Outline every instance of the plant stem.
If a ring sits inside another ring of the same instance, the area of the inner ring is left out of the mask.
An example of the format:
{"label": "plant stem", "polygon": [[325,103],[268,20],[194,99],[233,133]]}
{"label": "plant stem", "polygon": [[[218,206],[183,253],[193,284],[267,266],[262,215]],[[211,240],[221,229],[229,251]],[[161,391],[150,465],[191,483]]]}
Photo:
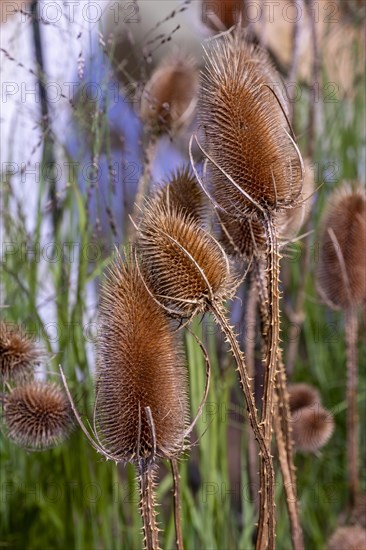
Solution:
{"label": "plant stem", "polygon": [[182,531],[181,517],[180,502],[180,477],[177,460],[172,458],[170,461],[173,478],[173,483],[174,511],[174,516],[176,535],[176,540],[177,550],[184,550]]}
{"label": "plant stem", "polygon": [[246,402],[250,422],[259,447],[260,465],[260,512],[258,528],[258,533],[256,546],[257,550],[271,550],[275,548],[275,528],[274,475],[273,462],[270,448],[266,443],[262,428],[259,424],[258,420],[257,411],[243,354],[239,347],[238,342],[224,312],[222,305],[212,303],[210,306],[213,314],[218,324],[219,324],[229,343],[236,362],[242,388]]}
{"label": "plant stem", "polygon": [[357,368],[357,332],[358,324],[356,308],[351,305],[345,312],[345,332],[347,363],[347,462],[348,474],[349,502],[351,509],[354,505],[359,491],[359,486],[358,463],[359,459],[358,438],[358,433],[359,421],[357,407],[357,381],[358,377]]}
{"label": "plant stem", "polygon": [[144,550],[159,550],[159,546],[158,533],[159,531],[156,520],[154,489],[154,465],[139,464],[138,478],[140,491],[140,510],[143,523],[144,545]]}

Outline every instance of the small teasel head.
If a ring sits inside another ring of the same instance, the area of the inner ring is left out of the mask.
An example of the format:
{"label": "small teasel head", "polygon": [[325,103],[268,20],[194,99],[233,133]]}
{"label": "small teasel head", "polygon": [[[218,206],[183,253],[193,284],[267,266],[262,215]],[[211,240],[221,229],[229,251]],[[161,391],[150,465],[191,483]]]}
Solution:
{"label": "small teasel head", "polygon": [[296,450],[305,453],[314,453],[321,449],[329,440],[334,431],[334,419],[330,412],[319,405],[313,405],[297,409],[293,414],[291,422],[294,445]]}
{"label": "small teasel head", "polygon": [[183,166],[176,171],[154,194],[152,200],[156,201],[181,211],[185,214],[190,216],[200,224],[204,221],[208,207],[206,197],[198,183],[190,166]]}
{"label": "small teasel head", "polygon": [[359,185],[352,185],[346,184],[334,192],[330,199],[328,206],[323,216],[321,225],[319,262],[317,268],[317,281],[319,292],[324,300],[332,307],[344,309],[360,304],[366,297],[366,194],[365,189]]}
{"label": "small teasel head", "polygon": [[41,350],[37,346],[35,342],[28,337],[20,327],[12,324],[1,321],[0,324],[0,382],[6,382],[13,381],[17,382],[32,378],[35,367],[41,362],[42,356]]}
{"label": "small teasel head", "polygon": [[144,123],[150,127],[155,134],[174,133],[189,124],[193,117],[197,101],[199,81],[198,72],[193,59],[188,56],[178,55],[171,55],[164,59],[151,76],[144,89],[142,95],[140,109],[140,116]]}
{"label": "small teasel head", "polygon": [[100,326],[98,334],[98,350],[96,400],[95,406],[97,431],[103,448],[117,461],[132,462],[139,465],[152,463],[158,457],[169,458],[178,454],[183,447],[184,432],[187,426],[187,383],[181,343],[176,332],[172,332],[171,321],[149,292],[134,261],[129,259],[125,264],[120,257],[112,267],[102,289],[100,309]]}
{"label": "small teasel head", "polygon": [[357,524],[353,526],[346,526],[338,527],[334,533],[329,540],[326,546],[326,550],[365,550],[366,546],[366,530]]}
{"label": "small teasel head", "polygon": [[319,391],[313,386],[309,384],[305,383],[298,383],[294,384],[289,384],[288,387],[289,399],[289,403],[290,411],[294,413],[299,409],[306,407],[310,407],[321,403],[321,399]]}
{"label": "small teasel head", "polygon": [[139,228],[138,250],[141,264],[145,267],[151,285],[158,300],[166,306],[176,311],[178,315],[189,316],[200,311],[207,311],[207,305],[215,300],[220,301],[229,296],[233,286],[228,259],[223,249],[214,238],[207,232],[190,216],[181,209],[162,204],[149,203],[145,211],[144,218]]}
{"label": "small teasel head", "polygon": [[209,176],[211,193],[217,204],[228,213],[240,218],[255,211],[272,211],[297,204],[302,189],[303,173],[303,165],[300,153],[290,133],[284,99],[278,95],[277,82],[280,86],[280,77],[272,66],[265,52],[253,45],[246,42],[239,28],[230,33],[210,41],[207,51],[202,86],[200,120],[202,126],[203,152],[209,160]]}
{"label": "small teasel head", "polygon": [[61,388],[54,384],[37,381],[14,388],[10,393],[5,395],[4,402],[4,419],[6,427],[6,435],[19,446],[32,450],[43,450],[59,445],[69,434],[72,427],[72,411],[67,397]]}

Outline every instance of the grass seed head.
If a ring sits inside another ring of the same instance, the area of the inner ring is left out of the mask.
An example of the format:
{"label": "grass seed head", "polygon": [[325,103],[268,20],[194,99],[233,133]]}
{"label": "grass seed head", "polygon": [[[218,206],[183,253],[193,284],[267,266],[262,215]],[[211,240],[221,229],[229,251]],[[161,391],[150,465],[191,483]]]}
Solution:
{"label": "grass seed head", "polygon": [[[365,189],[360,186],[345,185],[333,193],[322,220],[320,238],[320,253],[317,274],[319,292],[329,305],[335,308],[345,309],[351,305],[359,305],[366,297],[366,196]],[[342,268],[339,256],[344,260],[344,270]],[[336,240],[336,244],[331,238],[332,233]]]}
{"label": "grass seed head", "polygon": [[329,411],[318,405],[299,408],[293,415],[291,423],[292,429],[292,433],[295,449],[302,452],[309,453],[315,452],[322,448],[328,441],[332,435],[334,430],[334,422],[333,417]]}
{"label": "grass seed head", "polygon": [[72,416],[70,404],[62,389],[53,384],[40,382],[33,382],[29,384],[19,386],[6,395],[4,409],[4,417],[7,428],[7,436],[19,446],[35,450],[40,450],[54,447],[63,441],[68,435],[72,427]]}
{"label": "grass seed head", "polygon": [[326,547],[327,550],[366,550],[366,530],[356,524],[355,526],[343,526],[338,528],[331,537]]}
{"label": "grass seed head", "polygon": [[181,209],[151,203],[145,210],[143,222],[140,227],[139,246],[140,257],[147,270],[152,287],[159,300],[167,306],[172,307],[183,316],[188,316],[194,311],[206,311],[208,301],[216,299],[220,301],[231,291],[231,280],[228,260],[224,251],[211,235],[201,228],[196,221]]}
{"label": "grass seed head", "polygon": [[119,260],[111,269],[102,291],[100,311],[100,324],[98,348],[98,372],[96,392],[96,418],[101,440],[107,451],[121,461],[137,462],[141,459],[148,461],[154,459],[154,440],[151,422],[147,409],[150,408],[155,433],[156,455],[166,457],[176,454],[183,445],[183,436],[187,422],[187,380],[181,345],[176,334],[172,332],[169,320],[162,309],[149,294],[134,262],[126,264]]}
{"label": "grass seed head", "polygon": [[197,100],[198,89],[199,81],[197,69],[194,62],[191,58],[175,55],[163,60],[159,67],[155,70],[146,85],[143,92],[141,100],[140,113],[142,120],[146,124],[157,134],[169,132],[174,132],[189,124],[192,118]]}
{"label": "grass seed head", "polygon": [[4,322],[0,322],[0,379],[2,382],[13,381],[21,381],[32,377],[34,369],[41,361],[41,352],[37,348],[34,342],[22,332],[21,328],[8,324]]}
{"label": "grass seed head", "polygon": [[320,394],[316,388],[306,383],[299,383],[295,384],[288,384],[289,404],[291,412],[294,412],[304,407],[309,407],[321,402]]}
{"label": "grass seed head", "polygon": [[[285,101],[279,96],[277,86],[281,86],[280,77],[272,66],[266,54],[256,46],[246,43],[239,30],[234,32],[211,41],[207,53],[202,85],[201,120],[204,147],[207,152],[226,173],[259,205],[266,210],[275,210],[284,206],[295,205],[302,188],[302,171],[299,156],[285,128],[289,128],[285,116],[286,108]],[[257,208],[215,167],[210,163],[210,180],[214,197],[218,204],[228,212],[240,218]],[[271,88],[278,96],[277,100]]]}

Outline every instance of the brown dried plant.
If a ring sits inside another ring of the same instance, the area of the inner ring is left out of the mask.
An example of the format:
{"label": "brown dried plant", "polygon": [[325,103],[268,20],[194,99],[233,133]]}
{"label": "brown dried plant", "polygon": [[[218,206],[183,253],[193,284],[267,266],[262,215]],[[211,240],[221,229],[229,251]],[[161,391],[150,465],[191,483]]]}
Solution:
{"label": "brown dried plant", "polygon": [[18,387],[3,396],[4,406],[4,418],[7,436],[19,446],[32,450],[43,450],[58,445],[68,436],[72,427],[72,419],[71,408],[66,395],[59,387],[53,384],[42,382],[33,382]]}
{"label": "brown dried plant", "polygon": [[17,382],[32,378],[34,372],[34,368],[41,362],[42,356],[41,350],[38,349],[35,343],[24,333],[20,327],[9,324],[2,321],[0,323],[0,382],[7,382],[13,381]]}
{"label": "brown dried plant", "polygon": [[328,442],[334,431],[334,421],[331,413],[318,404],[316,405],[301,407],[294,412],[291,419],[292,433],[295,449],[302,452],[309,452],[313,453],[319,450]]}
{"label": "brown dried plant", "polygon": [[346,526],[338,527],[327,543],[326,550],[366,550],[366,530],[358,525],[353,526]]}
{"label": "brown dried plant", "polygon": [[294,384],[288,384],[289,400],[289,404],[291,412],[293,413],[300,409],[304,407],[309,407],[321,402],[319,391],[314,387],[306,383],[298,383]]}
{"label": "brown dried plant", "polygon": [[[279,304],[279,232],[277,216],[279,211],[300,206],[304,172],[303,161],[293,137],[285,103],[276,89],[280,79],[265,53],[257,47],[246,42],[241,31],[238,27],[232,32],[210,41],[207,51],[202,86],[201,118],[203,145],[194,137],[197,143],[207,162],[209,184],[195,172],[200,184],[213,203],[220,216],[224,215],[258,230],[245,233],[252,233],[251,254],[260,239],[260,245],[265,235],[266,288],[261,290],[262,294],[261,302],[264,307],[266,355],[262,415],[263,428],[267,445],[271,442],[275,393],[276,365],[281,371],[276,381],[279,386],[279,411],[282,415],[287,458],[280,463],[290,469],[293,481],[295,475],[293,465],[289,430],[287,420],[288,399],[286,387],[286,379],[279,348],[280,315]],[[274,547],[275,531],[274,501],[262,503],[261,508],[266,509],[266,515],[260,518],[256,548]],[[296,523],[291,522],[294,546],[301,549],[303,545],[298,513],[294,509],[292,517]],[[288,496],[287,501],[289,508],[293,499]]]}
{"label": "brown dried plant", "polygon": [[138,229],[139,233],[138,241],[139,261],[148,275],[147,285],[153,289],[154,297],[169,314],[181,318],[191,318],[198,313],[211,312],[224,333],[229,343],[239,371],[240,381],[246,401],[251,425],[260,450],[260,455],[263,466],[261,470],[261,493],[268,495],[268,500],[273,499],[273,466],[269,446],[265,444],[263,432],[258,422],[257,413],[244,358],[232,328],[229,324],[223,304],[224,300],[231,297],[235,289],[228,259],[223,249],[215,239],[200,226],[194,218],[185,213],[183,209],[171,205],[152,201],[146,206],[144,217]]}
{"label": "brown dried plant", "polygon": [[[181,342],[176,331],[172,330],[171,321],[149,292],[134,260],[123,261],[121,256],[109,270],[109,274],[102,289],[100,309],[100,328],[98,338],[97,381],[92,434],[84,425],[76,409],[61,369],[61,375],[76,418],[94,448],[106,458],[116,462],[133,463],[137,469],[141,495],[140,508],[142,516],[145,548],[156,550],[159,546],[154,493],[156,461],[162,457],[172,462],[175,486],[178,481],[176,460],[185,448],[185,441],[202,410],[208,391],[208,375],[204,398],[194,421],[188,426],[187,372],[184,363]],[[178,549],[182,548],[181,537],[178,531]]]}
{"label": "brown dried plant", "polygon": [[231,28],[234,24],[238,23],[239,19],[244,19],[244,0],[222,0],[213,2],[209,0],[202,0],[202,22],[211,29],[216,32]]}
{"label": "brown dried plant", "polygon": [[357,340],[358,326],[357,307],[366,299],[366,195],[365,188],[356,184],[352,185],[346,184],[332,194],[321,224],[319,263],[317,267],[317,282],[319,293],[328,306],[334,309],[343,309],[345,318],[345,334],[347,358],[347,459],[349,494],[350,507],[354,506],[359,490],[359,474],[358,470],[359,454],[358,429],[359,423],[357,404],[357,388],[358,384],[357,361]]}

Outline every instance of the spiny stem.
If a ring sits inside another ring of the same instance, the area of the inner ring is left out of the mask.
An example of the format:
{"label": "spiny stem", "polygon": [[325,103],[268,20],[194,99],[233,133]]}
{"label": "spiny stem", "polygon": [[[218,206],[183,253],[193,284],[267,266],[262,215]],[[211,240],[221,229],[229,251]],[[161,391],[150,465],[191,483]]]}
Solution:
{"label": "spiny stem", "polygon": [[256,546],[257,550],[271,550],[275,548],[274,477],[273,461],[270,448],[266,443],[262,429],[258,422],[257,412],[244,359],[244,355],[240,349],[232,328],[229,324],[222,306],[212,302],[210,306],[214,316],[227,338],[237,365],[237,369],[239,373],[240,382],[246,402],[251,425],[260,450],[260,512],[257,542]]}
{"label": "spiny stem", "polygon": [[347,456],[348,474],[349,502],[351,509],[354,505],[359,491],[359,486],[358,463],[359,459],[358,438],[358,433],[359,421],[357,407],[357,381],[358,377],[357,368],[357,330],[358,326],[357,313],[355,307],[350,306],[345,312],[345,333],[347,360]]}
{"label": "spiny stem", "polygon": [[146,465],[147,464],[140,463],[138,467],[138,476],[140,492],[140,510],[143,523],[144,545],[144,550],[160,550],[158,536],[159,531],[156,520],[155,500],[154,491],[154,466],[150,464]]}
{"label": "spiny stem", "polygon": [[184,550],[182,531],[181,519],[180,498],[180,477],[177,460],[175,459],[170,460],[173,479],[173,483],[174,511],[174,516],[176,536],[176,540],[177,550]]}

